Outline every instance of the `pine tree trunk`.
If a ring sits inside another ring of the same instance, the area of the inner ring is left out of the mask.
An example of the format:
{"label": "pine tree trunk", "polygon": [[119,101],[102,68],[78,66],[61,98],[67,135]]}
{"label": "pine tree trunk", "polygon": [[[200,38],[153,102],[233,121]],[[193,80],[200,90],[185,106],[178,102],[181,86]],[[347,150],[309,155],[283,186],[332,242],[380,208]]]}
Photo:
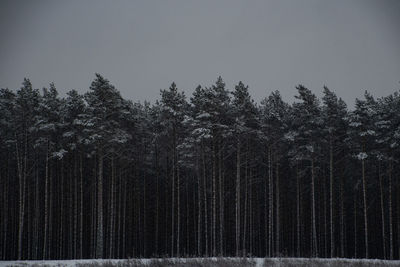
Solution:
{"label": "pine tree trunk", "polygon": [[398,213],[397,220],[397,229],[398,229],[397,233],[398,239],[398,256],[400,259],[400,181],[398,177],[397,189],[398,191],[397,197],[397,215]]}
{"label": "pine tree trunk", "polygon": [[67,180],[67,185],[69,184],[67,201],[69,205],[68,206],[68,229],[67,233],[69,233],[67,236],[67,252],[66,257],[67,259],[71,259],[74,257],[72,256],[73,250],[73,244],[72,244],[75,237],[74,228],[73,229],[74,223],[74,192],[73,194],[74,188],[74,175],[73,171],[69,170],[69,180]]}
{"label": "pine tree trunk", "polygon": [[[245,200],[244,198],[243,221],[243,231],[242,248],[242,252],[243,252],[242,256],[245,257],[246,255],[246,248],[247,228],[248,218],[247,220],[248,212],[248,159],[246,155],[245,160],[244,180],[244,194]],[[248,154],[248,146],[247,148],[247,156]]]}
{"label": "pine tree trunk", "polygon": [[78,175],[77,160],[77,156],[75,151],[74,160],[74,172],[73,176],[74,182],[74,209],[73,211],[74,215],[73,238],[72,243],[73,241],[73,251],[72,258],[78,258],[77,254],[78,236],[78,213],[79,209],[78,204],[78,191],[79,193],[78,184]]}
{"label": "pine tree trunk", "polygon": [[[323,181],[321,184],[321,185],[323,188],[323,197],[322,195],[323,201],[324,211],[323,215],[324,225],[324,233],[323,237],[324,245],[324,252],[322,256],[322,257],[326,258],[329,257],[328,250],[328,227],[327,216],[328,218],[327,211],[327,199],[326,180],[326,175],[324,172]],[[322,235],[320,235],[321,237],[322,240]],[[320,245],[322,242],[321,240]]]}
{"label": "pine tree trunk", "polygon": [[[146,180],[145,171],[143,174],[143,230],[141,231],[142,235],[142,250],[141,257],[145,257],[146,255],[147,241],[147,223],[146,219],[147,213],[147,208],[146,189]],[[178,206],[178,241],[179,239],[179,228],[180,222],[179,207],[179,203]],[[179,169],[177,172],[177,178],[179,184]],[[179,240],[177,243],[178,245],[177,253],[179,256]],[[179,202],[179,185],[178,187],[178,204]]]}
{"label": "pine tree trunk", "polygon": [[[187,255],[191,252],[190,249],[190,239],[191,235],[189,219],[190,215],[190,212],[189,207],[190,203],[189,198],[190,200],[189,194],[188,183],[188,179],[186,179],[185,182],[186,200],[186,228],[185,226],[186,231],[185,236],[186,234],[186,247],[184,253],[186,255]],[[194,217],[193,215],[192,219]],[[184,235],[183,237],[185,237]]]}
{"label": "pine tree trunk", "polygon": [[208,220],[207,201],[207,194],[206,171],[204,150],[203,143],[202,146],[202,158],[203,176],[203,187],[204,205],[204,210],[205,216],[204,220],[205,228],[205,256],[208,256],[209,251],[208,248]]}
{"label": "pine tree trunk", "polygon": [[365,258],[367,259],[369,258],[368,239],[368,229],[367,210],[367,194],[365,172],[365,161],[363,158],[362,163],[362,175],[363,193],[363,197],[364,215],[364,223],[365,241]]}
{"label": "pine tree trunk", "polygon": [[332,259],[335,255],[335,238],[334,234],[335,232],[333,215],[334,211],[333,200],[333,156],[333,150],[332,141],[330,141],[330,152],[329,150],[330,158],[329,176],[330,178],[330,256]]}
{"label": "pine tree trunk", "polygon": [[115,205],[114,201],[115,189],[115,174],[114,159],[115,158],[111,157],[111,181],[110,200],[110,205],[109,216],[110,214],[109,221],[109,258],[113,258],[114,240],[114,231],[115,211]]}
{"label": "pine tree trunk", "polygon": [[49,203],[48,197],[49,177],[49,173],[48,166],[49,162],[48,147],[48,143],[47,141],[46,155],[45,174],[45,198],[44,205],[45,203],[44,214],[44,221],[45,219],[44,227],[44,231],[43,248],[43,252],[42,259],[47,259],[47,253],[46,255],[47,249],[47,243],[48,223],[49,219],[48,214],[48,201]]}
{"label": "pine tree trunk", "polygon": [[221,257],[223,254],[223,245],[224,219],[224,185],[222,173],[222,159],[223,161],[222,154],[222,148],[220,145],[219,152],[219,198],[220,202],[219,213],[219,224],[220,222],[219,231],[220,236],[219,245],[220,251],[219,253]]}
{"label": "pine tree trunk", "polygon": [[122,221],[123,219],[122,228],[122,257],[126,257],[126,226],[127,202],[127,196],[126,198],[127,192],[127,182],[126,177],[124,177],[123,186],[123,202],[122,200],[123,206],[123,210]]}
{"label": "pine tree trunk", "polygon": [[181,224],[180,211],[180,172],[178,164],[177,165],[177,257],[180,257],[180,228]]}
{"label": "pine tree trunk", "polygon": [[48,220],[49,224],[48,231],[48,247],[47,245],[48,250],[46,258],[49,259],[53,258],[52,255],[52,251],[53,251],[52,247],[53,241],[52,243],[53,237],[53,223],[54,195],[54,182],[52,178],[53,172],[52,174],[51,162],[49,162],[48,168],[49,174],[48,172],[49,190],[49,213]]}
{"label": "pine tree trunk", "polygon": [[83,243],[83,163],[82,156],[80,153],[80,227],[79,231],[80,245],[80,258],[82,259],[84,254],[83,253],[84,248]]}
{"label": "pine tree trunk", "polygon": [[96,242],[96,258],[100,258],[99,259],[103,258],[104,241],[103,216],[103,152],[101,147],[98,152],[98,169],[97,190],[97,221]]}
{"label": "pine tree trunk", "polygon": [[312,186],[311,184],[312,190],[312,229],[313,235],[312,233],[313,239],[313,253],[312,253],[314,257],[318,257],[318,249],[317,238],[316,221],[316,217],[315,198],[315,184],[314,165],[314,159],[312,159],[311,162],[311,173],[312,171],[311,177],[312,179],[311,180]]}
{"label": "pine tree trunk", "polygon": [[123,193],[122,188],[122,178],[121,171],[118,176],[118,190],[118,209],[117,214],[118,224],[117,229],[116,252],[116,256],[117,258],[121,258],[121,236],[122,212],[122,197]]}
{"label": "pine tree trunk", "polygon": [[344,215],[345,217],[344,210],[344,197],[343,178],[341,178],[340,181],[340,240],[341,246],[340,244],[341,250],[341,254],[340,254],[342,258],[345,257],[345,220]]}
{"label": "pine tree trunk", "polygon": [[96,213],[97,207],[97,200],[96,202],[97,197],[97,193],[98,181],[97,172],[98,164],[95,157],[93,167],[93,180],[96,190],[93,190],[93,191],[90,197],[91,203],[91,217],[90,238],[90,258],[96,258],[96,246],[97,224],[96,220],[97,212]]}
{"label": "pine tree trunk", "polygon": [[268,157],[269,177],[269,226],[268,237],[269,243],[269,250],[268,255],[270,258],[273,254],[273,228],[273,213],[274,209],[273,198],[274,193],[273,186],[273,180],[272,161],[272,152],[270,148],[269,149]]}
{"label": "pine tree trunk", "polygon": [[379,161],[378,174],[379,178],[380,194],[381,213],[381,222],[382,238],[383,254],[383,258],[386,259],[386,247],[385,228],[385,224],[384,205],[383,186],[382,176],[380,168],[380,163]]}
{"label": "pine tree trunk", "polygon": [[41,216],[40,211],[41,211],[40,206],[39,187],[40,189],[39,175],[39,171],[40,170],[36,169],[36,175],[35,194],[35,224],[34,222],[35,227],[34,231],[35,233],[34,244],[34,248],[35,252],[34,255],[34,259],[38,260],[39,258],[39,249],[40,235],[39,224],[41,223],[40,220]]}
{"label": "pine tree trunk", "polygon": [[202,255],[201,247],[202,249],[201,236],[202,223],[201,219],[202,217],[201,206],[201,201],[202,197],[201,190],[201,186],[199,166],[199,162],[197,162],[197,193],[198,199],[197,203],[198,205],[198,209],[197,233],[197,255],[200,256]]}
{"label": "pine tree trunk", "polygon": [[58,254],[59,254],[58,258],[61,259],[63,258],[63,221],[64,213],[63,209],[64,203],[64,185],[63,187],[64,181],[64,177],[63,162],[63,158],[61,161],[60,181],[60,202],[61,200],[60,207],[60,219],[59,244],[58,246],[59,250]]}
{"label": "pine tree trunk", "polygon": [[175,133],[175,129],[174,127],[173,136],[173,146],[172,165],[172,191],[171,210],[171,257],[175,256],[174,255],[175,235],[175,177],[176,163],[175,161],[176,157],[175,152],[176,146]]}
{"label": "pine tree trunk", "polygon": [[264,227],[265,253],[265,257],[269,256],[268,255],[268,233],[268,197],[267,199],[268,193],[268,188],[267,190],[268,184],[268,180],[267,175],[265,175],[264,182]]}
{"label": "pine tree trunk", "polygon": [[159,197],[160,192],[159,187],[159,166],[158,149],[156,144],[155,148],[156,166],[156,209],[155,228],[156,226],[155,233],[155,252],[158,257],[159,254],[159,205],[160,200],[159,202],[160,195]]}
{"label": "pine tree trunk", "polygon": [[298,162],[296,165],[296,196],[297,196],[296,200],[297,220],[297,257],[300,257],[301,255],[301,244],[302,246],[301,237],[301,230],[300,203],[300,181],[299,177]]}
{"label": "pine tree trunk", "polygon": [[212,256],[216,256],[216,152],[215,141],[213,141],[213,163],[212,188],[212,236]]}
{"label": "pine tree trunk", "polygon": [[388,175],[389,183],[389,246],[390,252],[389,259],[392,260],[393,260],[393,228],[392,209],[392,171],[393,169],[392,164],[392,160],[390,160],[389,165],[389,171]]}
{"label": "pine tree trunk", "polygon": [[354,197],[354,258],[357,258],[358,243],[357,240],[357,229],[358,231],[357,222],[357,192],[355,192]]}
{"label": "pine tree trunk", "polygon": [[280,256],[280,199],[279,172],[279,163],[276,163],[276,240],[275,238],[276,244],[276,256]]}
{"label": "pine tree trunk", "polygon": [[8,239],[7,240],[8,230],[8,220],[9,201],[8,203],[9,195],[9,173],[7,170],[7,173],[4,179],[4,185],[3,190],[4,188],[3,201],[3,209],[4,213],[3,220],[3,234],[4,232],[3,239],[3,246],[2,253],[3,251],[3,256],[2,260],[4,260],[8,259],[7,254],[7,246],[6,246]]}
{"label": "pine tree trunk", "polygon": [[[16,137],[16,152],[18,172],[19,182],[19,211],[18,234],[18,254],[17,259],[20,260],[23,258],[23,239],[24,227],[25,207],[25,183],[26,169],[21,165],[23,165],[23,161],[21,156],[20,155],[18,145],[18,141]],[[24,165],[26,168],[26,143],[25,146],[25,155]],[[26,133],[25,133],[25,137],[28,134]],[[26,138],[25,139],[25,144],[26,142]]]}
{"label": "pine tree trunk", "polygon": [[239,256],[240,236],[240,139],[238,139],[237,142],[237,150],[236,171],[236,184],[235,211],[235,233],[236,243],[235,241],[236,247],[236,254],[234,254],[238,257]]}

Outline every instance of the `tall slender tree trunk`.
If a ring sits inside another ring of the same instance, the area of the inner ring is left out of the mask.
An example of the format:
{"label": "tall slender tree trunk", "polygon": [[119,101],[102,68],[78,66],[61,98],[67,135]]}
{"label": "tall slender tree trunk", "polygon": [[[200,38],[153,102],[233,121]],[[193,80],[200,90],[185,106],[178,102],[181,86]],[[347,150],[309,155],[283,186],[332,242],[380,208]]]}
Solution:
{"label": "tall slender tree trunk", "polygon": [[365,169],[365,161],[366,160],[362,159],[362,175],[363,193],[363,197],[364,215],[364,224],[365,242],[365,258],[369,258],[368,239],[368,228],[367,209],[367,190],[366,186]]}
{"label": "tall slender tree trunk", "polygon": [[276,245],[276,255],[279,256],[280,256],[280,195],[279,168],[279,163],[276,163],[276,239],[275,237]]}
{"label": "tall slender tree trunk", "polygon": [[45,198],[44,205],[45,203],[44,214],[44,233],[43,246],[43,250],[42,259],[47,259],[47,242],[48,224],[49,219],[48,212],[48,201],[49,203],[48,197],[49,177],[49,170],[48,166],[49,162],[49,157],[48,153],[49,147],[48,141],[47,140],[46,154],[45,173]]}
{"label": "tall slender tree trunk", "polygon": [[330,142],[329,151],[330,157],[329,164],[329,168],[330,188],[330,256],[332,259],[335,255],[335,235],[334,220],[333,216],[334,212],[333,191],[333,151],[332,139]]}
{"label": "tall slender tree trunk", "polygon": [[122,186],[122,178],[121,171],[118,176],[118,195],[118,209],[117,214],[118,224],[116,234],[117,232],[116,249],[116,256],[117,258],[121,258],[121,234],[122,214],[122,197],[123,193]]}
{"label": "tall slender tree trunk", "polygon": [[180,207],[180,172],[178,164],[177,165],[177,257],[180,257],[180,235],[181,229],[180,231],[181,226]]}
{"label": "tall slender tree trunk", "polygon": [[398,248],[398,256],[400,259],[400,180],[398,177],[397,189],[398,193],[397,196],[397,215],[398,213],[397,220],[397,230],[398,228],[397,234],[398,240],[397,238]]}
{"label": "tall slender tree trunk", "polygon": [[159,186],[159,165],[158,148],[156,143],[155,147],[156,167],[156,212],[155,225],[156,229],[155,230],[155,252],[158,257],[159,253],[159,201],[160,203],[159,198],[160,198],[159,193],[160,195]]}
{"label": "tall slender tree trunk", "polygon": [[7,247],[6,245],[8,240],[7,237],[8,233],[7,228],[8,230],[8,226],[9,214],[8,216],[9,208],[9,172],[7,168],[7,174],[5,175],[4,182],[4,188],[3,186],[4,191],[3,196],[3,209],[4,213],[3,220],[3,234],[4,232],[3,239],[3,250],[2,248],[3,258],[1,259],[5,260],[8,258],[7,255]]}
{"label": "tall slender tree trunk", "polygon": [[103,258],[104,246],[104,239],[103,218],[103,152],[101,147],[98,151],[98,169],[97,190],[97,221],[96,242],[96,258]]}
{"label": "tall slender tree trunk", "polygon": [[140,225],[138,238],[138,245],[140,249],[139,252],[139,256],[141,257],[145,257],[146,251],[147,234],[146,219],[147,214],[146,209],[147,205],[146,192],[146,182],[145,171],[141,174],[143,175],[142,180],[142,193],[140,194],[142,202],[142,205],[138,204],[140,205],[140,209],[139,213],[141,217],[139,220]]}
{"label": "tall slender tree trunk", "polygon": [[385,227],[385,223],[384,204],[383,185],[380,162],[379,161],[378,172],[379,180],[380,192],[380,196],[381,214],[381,224],[382,238],[383,254],[383,258],[386,259],[386,244]]}
{"label": "tall slender tree trunk", "polygon": [[[323,197],[322,195],[323,201],[324,211],[323,215],[324,225],[324,233],[323,237],[324,247],[324,252],[322,256],[322,257],[326,258],[329,257],[328,248],[328,227],[327,216],[328,218],[327,211],[327,198],[326,179],[326,175],[324,172],[323,181],[321,184],[321,185],[323,188]],[[321,238],[322,239],[322,235],[320,235]],[[320,242],[321,245],[322,241],[322,240]]]}
{"label": "tall slender tree trunk", "polygon": [[175,131],[175,127],[173,130],[173,146],[172,165],[172,191],[171,210],[171,257],[174,256],[175,234],[175,179],[176,161],[175,163],[176,155],[175,156],[176,148]]}
{"label": "tall slender tree trunk", "polygon": [[91,217],[90,238],[90,258],[95,258],[96,256],[96,246],[97,224],[96,220],[97,212],[96,213],[97,207],[97,192],[98,182],[97,171],[98,165],[96,157],[95,156],[93,163],[93,168],[92,172],[93,176],[93,182],[96,189],[92,193],[90,196],[91,204]]}
{"label": "tall slender tree trunk", "polygon": [[53,241],[52,243],[53,237],[53,219],[54,199],[54,182],[52,178],[53,173],[52,170],[51,166],[52,166],[50,161],[49,163],[48,168],[49,174],[48,172],[49,190],[49,211],[48,220],[49,224],[48,231],[48,247],[47,245],[48,250],[46,258],[51,260],[52,256],[52,251],[53,251],[52,247]]}
{"label": "tall slender tree trunk", "polygon": [[203,178],[203,187],[204,207],[204,211],[205,215],[204,219],[205,229],[205,254],[207,257],[209,252],[208,247],[208,218],[207,199],[207,192],[206,173],[205,158],[204,147],[202,143],[202,158]]}
{"label": "tall slender tree trunk", "polygon": [[300,193],[300,180],[298,166],[298,162],[296,165],[296,197],[297,223],[297,257],[300,257],[301,255],[301,244],[302,246],[301,237],[301,225],[300,206],[300,200],[301,202]]}
{"label": "tall slender tree trunk", "polygon": [[224,184],[222,172],[222,162],[223,158],[222,151],[222,146],[220,146],[219,149],[219,198],[220,202],[219,213],[219,224],[220,222],[219,231],[219,235],[220,233],[219,240],[219,253],[221,257],[223,254],[223,246],[224,220]]}
{"label": "tall slender tree trunk", "polygon": [[344,204],[344,185],[343,176],[341,176],[340,183],[340,242],[341,254],[340,254],[342,258],[345,257],[345,223]]}
{"label": "tall slender tree trunk", "polygon": [[213,166],[212,171],[213,169],[212,182],[212,255],[215,256],[216,254],[216,143],[217,142],[213,141]]}
{"label": "tall slender tree trunk", "polygon": [[274,218],[273,220],[274,205],[273,200],[274,196],[273,183],[273,172],[272,167],[273,169],[272,160],[272,153],[271,148],[269,148],[268,157],[269,177],[269,228],[268,234],[269,246],[269,250],[268,255],[270,258],[273,254],[274,252],[273,245],[274,247],[273,236],[274,236],[273,232],[274,228],[273,224]]}
{"label": "tall slender tree trunk", "polygon": [[358,248],[357,235],[358,237],[357,232],[358,229],[357,224],[357,190],[354,195],[354,258],[357,258],[358,253],[357,252]]}
{"label": "tall slender tree trunk", "polygon": [[20,260],[23,258],[23,238],[24,228],[25,206],[25,194],[26,172],[26,162],[27,158],[26,154],[26,150],[27,144],[26,146],[27,138],[27,134],[25,131],[25,144],[24,161],[22,158],[19,151],[17,137],[16,140],[16,152],[18,172],[19,182],[19,211],[18,234],[18,254],[17,259]]}
{"label": "tall slender tree trunk", "polygon": [[197,221],[197,255],[200,256],[202,255],[202,250],[201,252],[202,245],[201,240],[202,234],[201,236],[202,222],[201,201],[202,197],[201,190],[201,184],[200,177],[199,162],[197,162],[197,193],[198,199],[197,203],[198,205],[198,209],[197,216],[198,214]]}
{"label": "tall slender tree trunk", "polygon": [[58,255],[59,253],[59,259],[62,259],[63,257],[63,229],[64,205],[64,175],[63,162],[63,158],[61,161],[60,181],[60,219],[59,238],[59,244],[58,246],[59,250]]}
{"label": "tall slender tree trunk", "polygon": [[78,192],[79,194],[78,180],[79,176],[78,176],[77,155],[76,151],[74,157],[74,173],[73,177],[74,181],[74,207],[73,214],[74,212],[73,238],[72,243],[73,241],[73,251],[72,258],[77,258],[78,238],[78,213],[79,209],[78,202]]}
{"label": "tall slender tree trunk", "polygon": [[[392,165],[392,160],[390,160],[389,165],[388,181],[389,183],[389,244],[390,254],[389,259],[392,260],[393,260],[393,227],[392,208],[392,172],[393,168]],[[399,232],[400,230],[400,229],[398,230]]]}
{"label": "tall slender tree trunk", "polygon": [[83,164],[82,155],[81,153],[79,157],[80,163],[80,168],[79,166],[80,172],[80,227],[79,231],[80,245],[80,258],[82,259],[84,254],[83,253],[84,248],[83,243],[83,218],[84,220],[83,213]]}
{"label": "tall slender tree trunk", "polygon": [[125,257],[126,255],[126,223],[127,217],[126,219],[127,209],[127,182],[126,175],[123,180],[123,200],[122,202],[123,206],[122,225],[122,256]]}
{"label": "tall slender tree trunk", "polygon": [[235,211],[235,237],[236,239],[235,244],[236,252],[235,256],[239,256],[240,236],[240,163],[240,140],[238,137],[237,144],[237,150],[236,171],[236,184]]}
{"label": "tall slender tree trunk", "polygon": [[[249,156],[245,156],[245,160],[244,179],[244,198],[243,221],[243,229],[242,248],[243,253],[242,256],[245,257],[246,255],[246,248],[247,250],[246,244],[247,234],[247,230],[248,218],[247,220],[248,214],[248,208],[249,210],[248,203],[248,157]],[[247,152],[246,154],[248,155],[248,145],[247,148]]]}
{"label": "tall slender tree trunk", "polygon": [[248,167],[248,192],[248,207],[249,213],[248,211],[249,217],[248,215],[249,219],[248,218],[249,223],[248,232],[249,230],[248,239],[248,254],[253,255],[253,231],[254,233],[253,226],[253,215],[252,188],[252,171],[251,167]]}
{"label": "tall slender tree trunk", "polygon": [[[38,168],[35,168],[35,181],[34,206],[34,210],[33,231],[33,247],[32,258],[37,260],[39,257],[38,252],[39,254],[39,238],[40,234],[39,233],[40,214],[40,210],[39,191],[40,184],[39,181],[39,172]],[[1,180],[1,174],[0,176],[0,182]],[[3,221],[1,220],[0,224]],[[0,253],[2,252],[1,250]]]}
{"label": "tall slender tree trunk", "polygon": [[312,179],[311,180],[312,186],[311,184],[312,190],[312,222],[313,250],[313,255],[314,257],[318,257],[319,256],[318,251],[317,237],[316,222],[316,217],[315,198],[315,183],[314,164],[314,160],[312,157],[311,164],[311,173],[312,171],[311,177]]}
{"label": "tall slender tree trunk", "polygon": [[267,175],[265,175],[264,182],[264,227],[265,253],[265,257],[269,256],[268,253],[269,248],[268,243],[269,242],[268,237],[268,197],[267,199],[268,193],[268,180],[269,176]]}
{"label": "tall slender tree trunk", "polygon": [[114,244],[114,231],[115,211],[115,205],[114,200],[115,192],[115,172],[114,159],[115,158],[111,157],[111,181],[110,200],[109,221],[109,258],[113,258]]}
{"label": "tall slender tree trunk", "polygon": [[184,254],[188,255],[190,252],[190,240],[191,234],[190,229],[189,231],[190,225],[189,221],[190,213],[189,207],[190,203],[189,201],[190,199],[189,195],[188,182],[188,178],[190,177],[187,177],[187,179],[185,181],[186,203],[186,228],[185,226],[186,231],[185,236],[186,234],[186,247],[184,253]]}
{"label": "tall slender tree trunk", "polygon": [[75,179],[73,169],[68,171],[69,175],[67,183],[67,187],[69,184],[68,191],[68,197],[66,198],[68,203],[68,210],[67,212],[68,216],[67,233],[69,233],[67,236],[67,251],[66,256],[65,258],[69,259],[73,258],[73,243],[75,239],[75,235],[73,225],[74,227],[74,181]]}

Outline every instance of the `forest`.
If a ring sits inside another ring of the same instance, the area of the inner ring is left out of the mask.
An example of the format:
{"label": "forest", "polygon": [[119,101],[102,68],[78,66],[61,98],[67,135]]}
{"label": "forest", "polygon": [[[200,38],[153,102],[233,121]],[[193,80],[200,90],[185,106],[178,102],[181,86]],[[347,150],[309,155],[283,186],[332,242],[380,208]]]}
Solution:
{"label": "forest", "polygon": [[398,91],[388,96],[376,98],[367,92],[348,108],[345,102],[331,90],[324,86],[321,99],[302,84],[293,88],[294,103],[285,103],[278,90],[269,93],[259,104],[253,100],[246,85],[241,82],[229,90],[220,76],[211,86],[198,86],[189,98],[175,83],[160,91],[160,99],[151,104],[124,99],[112,83],[98,73],[84,95],[73,89],[61,98],[54,84],[40,90],[34,88],[29,79],[24,79],[21,89],[0,89],[0,259],[51,259],[226,256],[289,257],[332,257],[400,259],[400,95]]}

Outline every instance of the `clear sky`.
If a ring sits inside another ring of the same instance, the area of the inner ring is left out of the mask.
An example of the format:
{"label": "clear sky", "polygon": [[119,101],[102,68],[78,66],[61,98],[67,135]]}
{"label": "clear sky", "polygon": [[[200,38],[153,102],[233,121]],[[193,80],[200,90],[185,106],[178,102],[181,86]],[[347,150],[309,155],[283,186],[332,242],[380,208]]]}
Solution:
{"label": "clear sky", "polygon": [[275,90],[279,90],[286,101],[293,102],[296,84],[302,83],[321,97],[324,83],[352,106],[356,97],[362,97],[365,89],[377,96],[384,96],[400,89],[400,1],[396,0],[274,0],[247,1],[239,0],[209,0],[112,1],[100,0],[42,1],[0,0],[0,88],[18,89],[24,77],[30,78],[35,88],[41,88],[53,81],[63,96],[70,89],[87,92],[95,72],[102,74],[117,87],[125,98],[142,101],[159,99],[159,89],[168,88],[173,80],[189,97],[197,85],[211,86],[220,74],[230,90],[239,80],[249,85],[249,90],[257,102]]}

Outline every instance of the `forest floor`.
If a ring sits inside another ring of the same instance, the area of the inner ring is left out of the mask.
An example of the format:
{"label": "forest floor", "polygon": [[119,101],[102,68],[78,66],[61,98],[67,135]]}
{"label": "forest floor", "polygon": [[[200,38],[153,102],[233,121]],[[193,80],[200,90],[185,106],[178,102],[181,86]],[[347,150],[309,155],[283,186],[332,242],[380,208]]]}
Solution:
{"label": "forest floor", "polygon": [[74,266],[83,267],[137,267],[141,266],[152,267],[175,266],[181,267],[185,266],[192,267],[239,267],[243,266],[266,267],[295,267],[299,266],[304,267],[353,267],[400,266],[400,260],[393,261],[370,259],[343,259],[339,258],[331,259],[307,258],[232,258],[220,257],[218,258],[174,258],[152,259],[107,260],[95,260],[91,259],[83,260],[71,260],[27,261],[0,261],[0,267],[13,266],[55,267],[70,267]]}

